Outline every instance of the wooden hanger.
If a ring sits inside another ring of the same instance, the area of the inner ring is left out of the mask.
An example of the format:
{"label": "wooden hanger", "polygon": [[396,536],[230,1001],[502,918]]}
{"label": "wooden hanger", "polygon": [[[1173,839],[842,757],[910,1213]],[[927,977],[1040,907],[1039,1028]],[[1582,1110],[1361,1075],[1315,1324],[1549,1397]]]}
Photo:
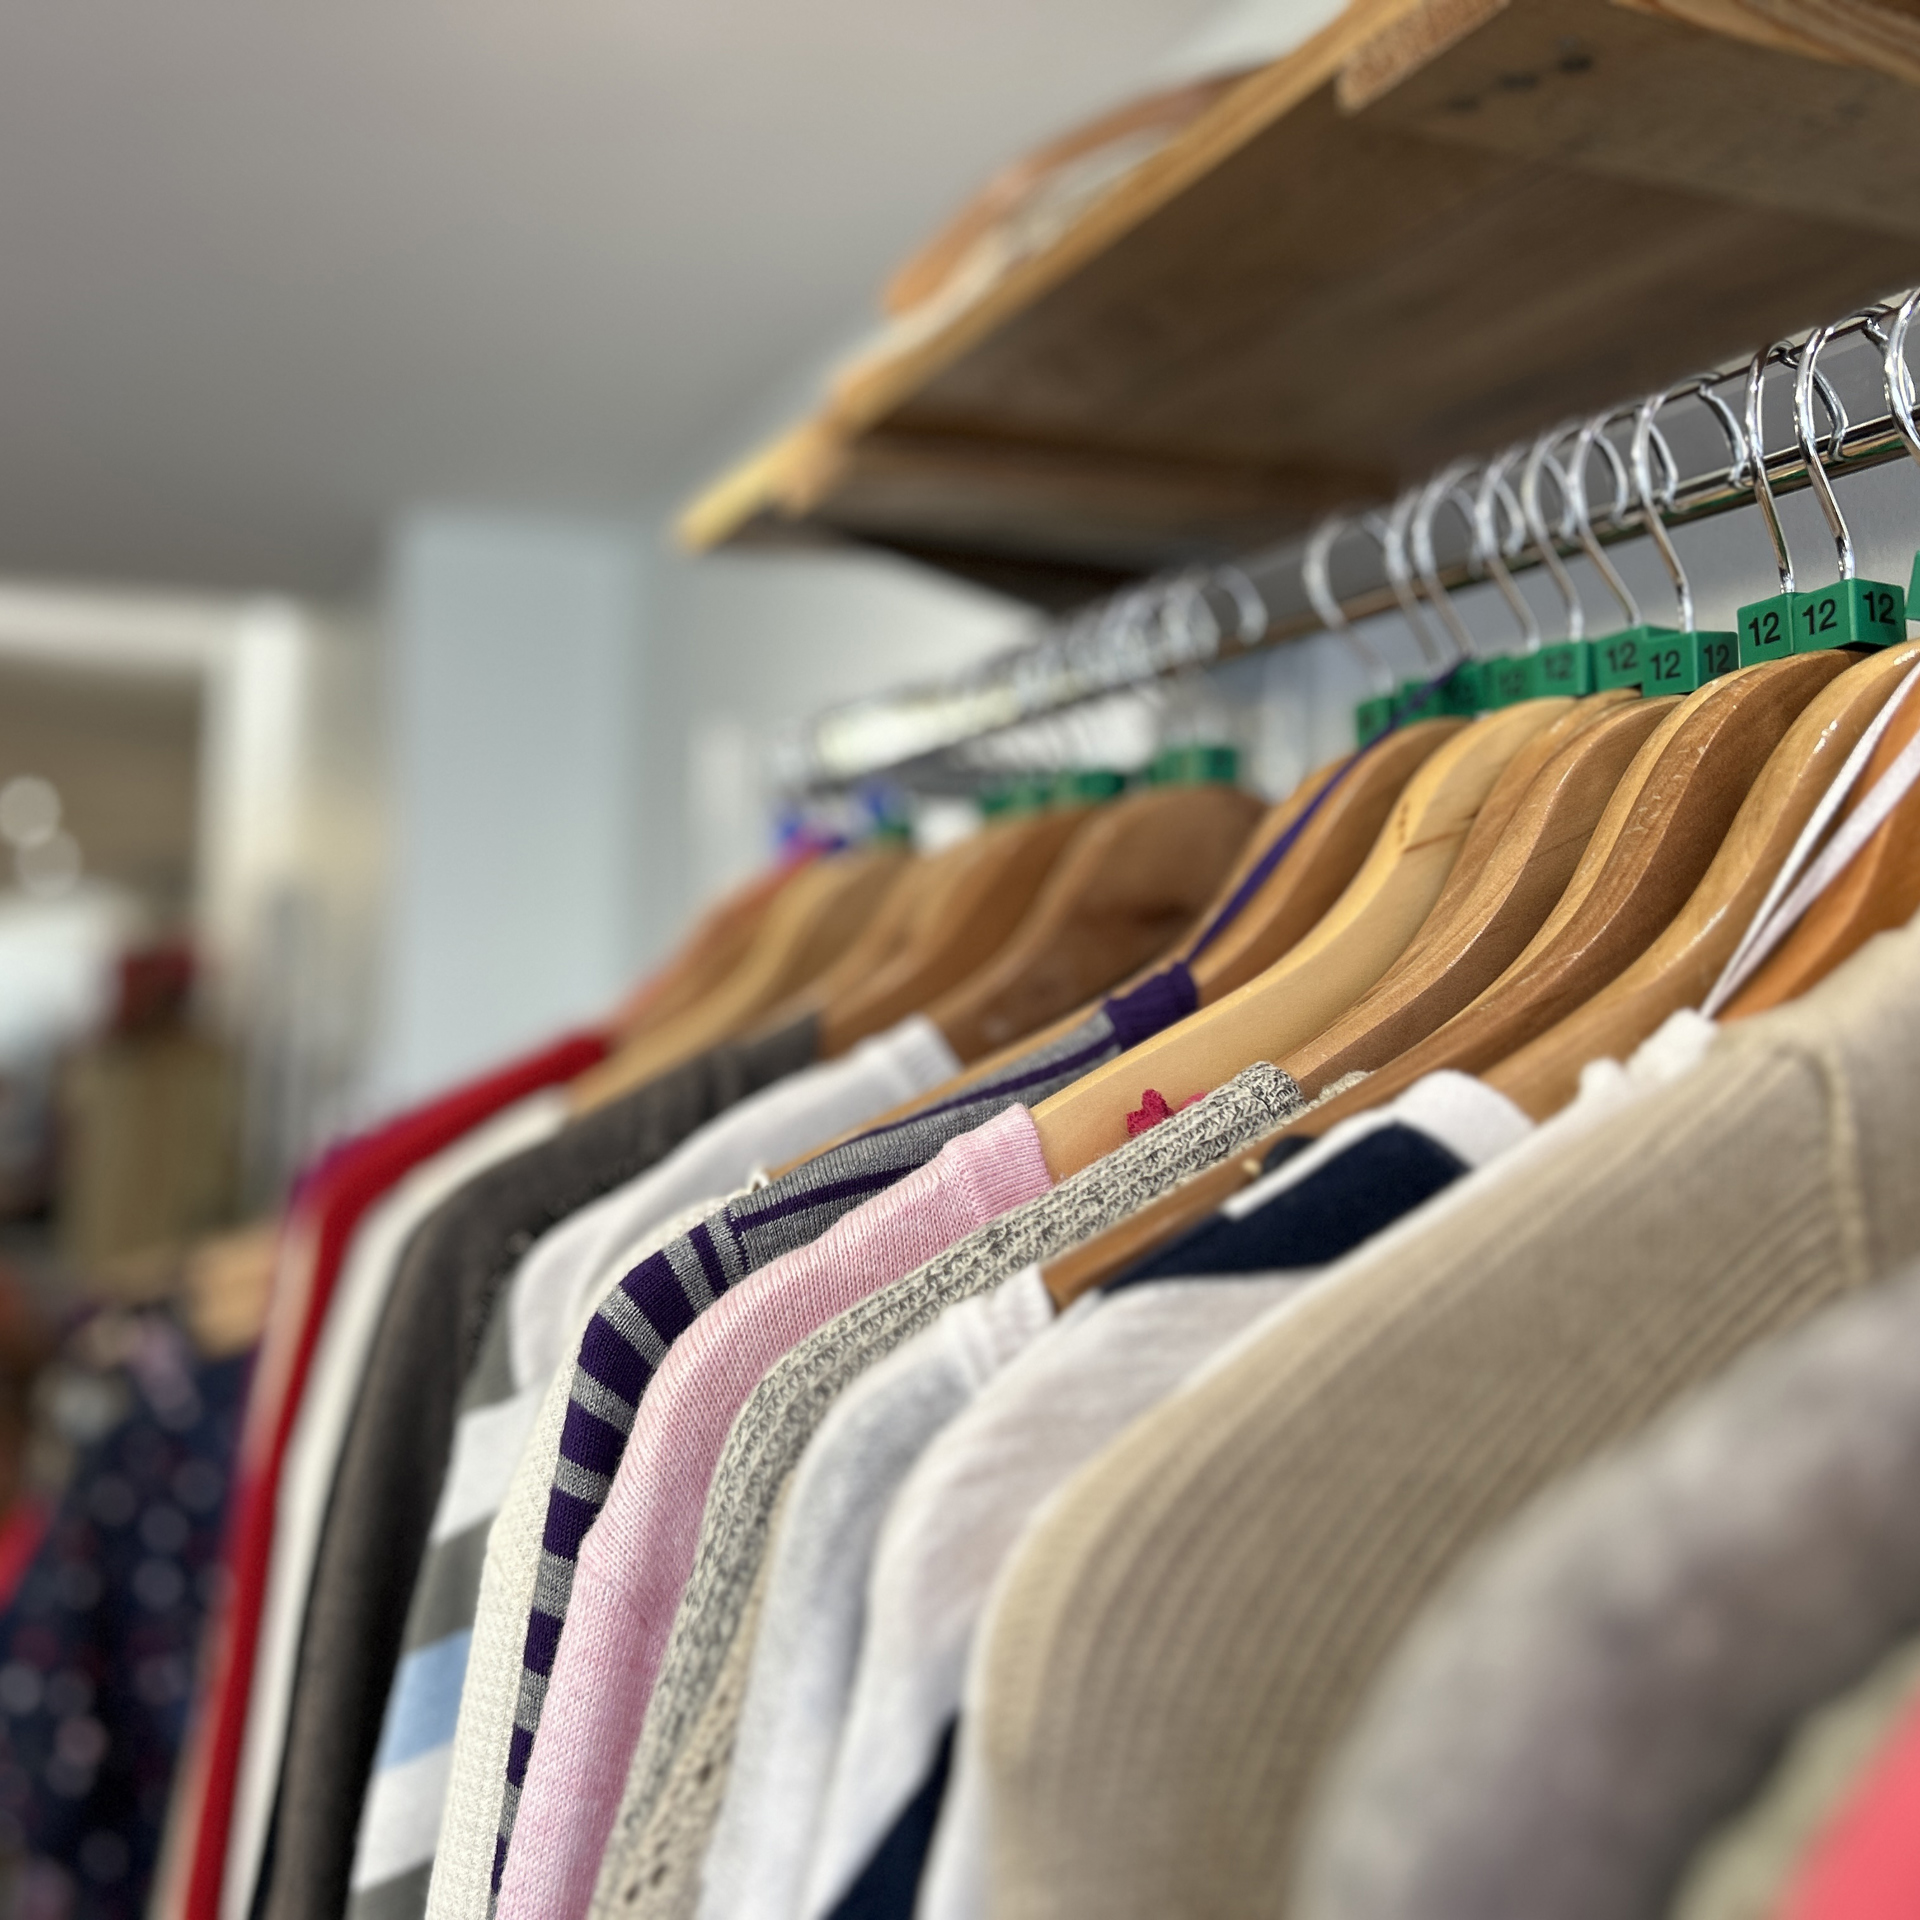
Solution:
{"label": "wooden hanger", "polygon": [[[1379,741],[1358,757],[1317,809],[1287,853],[1229,925],[1189,962],[1201,1007],[1212,1005],[1259,975],[1315,927],[1359,871],[1410,780],[1441,746],[1458,735],[1468,723],[1460,718],[1443,718],[1412,723]],[[1262,853],[1299,818],[1327,783],[1317,774],[1274,810],[1259,834]],[[1234,895],[1235,881],[1194,931],[1197,940]],[[1331,779],[1354,757],[1348,756],[1322,772]]]}
{"label": "wooden hanger", "polygon": [[852,991],[903,950],[930,889],[940,885],[942,872],[952,865],[961,850],[957,844],[932,855],[912,855],[900,877],[846,949],[824,971],[757,1018],[754,1031],[771,1032],[806,1014],[815,1014],[834,997]]}
{"label": "wooden hanger", "polygon": [[1254,796],[1231,786],[1212,784],[1149,789],[1103,806],[1070,844],[1010,941],[982,968],[927,1009],[961,1060],[977,1060],[1113,986],[1189,926],[1245,843],[1262,809]]}
{"label": "wooden hanger", "polygon": [[742,961],[779,892],[818,855],[802,855],[764,871],[708,909],[666,962],[633,990],[611,1018],[608,1027],[620,1045],[662,1025],[712,991]]}
{"label": "wooden hanger", "polygon": [[[1769,1010],[1811,989],[1875,934],[1905,925],[1920,908],[1920,788],[1904,797],[1726,1008],[1722,1017],[1731,1021]],[[1909,697],[1870,756],[1854,798],[1855,805],[1920,731],[1920,703]]]}
{"label": "wooden hanger", "polygon": [[717,992],[576,1079],[568,1094],[573,1111],[582,1114],[630,1091],[731,1036],[744,1032],[769,1008],[830,965],[859,932],[907,867],[907,855],[900,849],[864,849],[825,857],[808,866],[779,894],[748,955]]}
{"label": "wooden hanger", "polygon": [[1419,963],[1477,885],[1525,795],[1537,777],[1565,746],[1610,711],[1641,698],[1636,689],[1623,688],[1558,702],[1566,710],[1524,746],[1504,770],[1474,820],[1432,912],[1405,951],[1383,977],[1375,991],[1383,989],[1403,971]]}
{"label": "wooden hanger", "polygon": [[1373,985],[1405,948],[1436,900],[1478,808],[1513,755],[1560,712],[1552,703],[1528,702],[1486,715],[1445,741],[1410,780],[1359,872],[1320,922],[1285,956],[1251,982],[1048,1098],[1033,1113],[1042,1151],[1056,1179],[1066,1178],[1125,1140],[1127,1116],[1150,1086],[1175,1105],[1221,1084],[1256,1059],[1276,1059],[1325,1027]]}
{"label": "wooden hanger", "polygon": [[[1556,987],[1579,991],[1581,965],[1611,975],[1606,935],[1611,917],[1620,916],[1619,943],[1631,946],[1649,920],[1659,927],[1661,881],[1670,861],[1681,877],[1666,916],[1670,921],[1709,862],[1747,789],[1799,710],[1847,663],[1832,653],[1800,656],[1736,672],[1687,697],[1655,727],[1624,776],[1569,890],[1580,887],[1580,902],[1563,921],[1554,916],[1495,985],[1439,1030],[1366,1081],[1042,1268],[1049,1294],[1061,1308],[1208,1218],[1232,1194],[1261,1176],[1263,1155],[1281,1135],[1305,1130],[1319,1137],[1345,1118],[1384,1103],[1428,1071],[1450,1066],[1473,1072],[1510,1052],[1498,1022],[1503,1013],[1523,1025]],[[1585,871],[1598,851],[1598,871]]]}
{"label": "wooden hanger", "polygon": [[[1467,725],[1461,718],[1418,723],[1391,737],[1395,751],[1380,758],[1348,795],[1344,780],[1221,936],[1244,933],[1243,923],[1263,922],[1260,942],[1291,941],[1297,931],[1305,931],[1338,896],[1364,856],[1365,848],[1350,849],[1355,833],[1349,807],[1378,810],[1373,837],[1408,775],[1436,748]],[[1328,783],[1355,756],[1344,755],[1316,770],[1267,811],[1243,854],[1204,911],[1173,947],[1122,984],[1121,992],[1169,964],[1190,958],[1194,942],[1220,917],[1279,838],[1291,829]],[[942,1084],[847,1132],[843,1138],[903,1119],[1067,1032],[1098,1010],[1095,998],[969,1064]],[[824,1142],[775,1172],[785,1173],[840,1141]]]}
{"label": "wooden hanger", "polygon": [[1610,798],[1641,746],[1676,700],[1638,700],[1614,706],[1575,734],[1534,777],[1471,883],[1455,894],[1451,880],[1416,943],[1419,949],[1327,1030],[1283,1056],[1282,1063],[1310,1097],[1349,1072],[1375,1070],[1442,1026],[1502,974],[1534,936],[1563,893]]}
{"label": "wooden hanger", "polygon": [[994,823],[954,849],[956,859],[943,867],[924,895],[905,945],[877,972],[820,1007],[820,1056],[837,1057],[859,1041],[921,1009],[978,970],[1006,943],[1070,841],[1091,823],[1097,809],[1078,805]]}
{"label": "wooden hanger", "polygon": [[1701,1004],[1750,922],[1820,796],[1900,679],[1920,657],[1920,642],[1866,656],[1822,690],[1797,719],[1761,772],[1705,876],[1673,922],[1641,957],[1585,1006],[1487,1072],[1487,1080],[1537,1119],[1544,1119],[1571,1101],[1586,1062],[1601,1058],[1624,1059],[1675,1010]]}
{"label": "wooden hanger", "polygon": [[[1334,1123],[1321,1117],[1365,1110],[1365,1085],[1352,1095],[1329,1103],[1231,1159],[1184,1183],[1176,1190],[1043,1266],[1043,1280],[1059,1311],[1084,1293],[1107,1283],[1143,1257],[1205,1221],[1233,1194],[1262,1176],[1262,1156],[1280,1136],[1310,1126],[1317,1135]],[[1650,766],[1677,727],[1680,702],[1675,701],[1635,756],[1590,839],[1569,891],[1573,891],[1591,861],[1598,867],[1618,840]],[[1551,735],[1566,725],[1565,715],[1545,732]],[[1602,704],[1594,718],[1610,709]]]}
{"label": "wooden hanger", "polygon": [[[1287,797],[1273,804],[1246,841],[1243,853],[1210,902],[1172,946],[1107,993],[1126,990],[1177,961],[1189,964],[1201,1005],[1207,1004],[1262,970],[1312,928],[1350,882],[1411,775],[1439,746],[1466,726],[1465,719],[1444,718],[1406,726],[1362,755],[1345,754],[1310,773]],[[1028,1030],[955,1078],[954,1087],[1070,1030],[1098,1009],[1092,999],[1047,1025]],[[1200,956],[1194,947],[1227,910],[1275,845],[1311,807],[1314,813],[1293,844]],[[1356,759],[1360,761],[1322,801],[1322,791]]]}
{"label": "wooden hanger", "polygon": [[1315,1133],[1397,1095],[1424,1074],[1442,1068],[1482,1074],[1595,996],[1671,924],[1708,868],[1767,758],[1814,695],[1851,663],[1846,656],[1828,652],[1795,656],[1734,672],[1689,695],[1648,740],[1622,785],[1633,797],[1624,823],[1613,804],[1607,811],[1620,830],[1595,863],[1600,828],[1568,891],[1579,898],[1561,906],[1500,978],[1446,1025],[1313,1115]]}

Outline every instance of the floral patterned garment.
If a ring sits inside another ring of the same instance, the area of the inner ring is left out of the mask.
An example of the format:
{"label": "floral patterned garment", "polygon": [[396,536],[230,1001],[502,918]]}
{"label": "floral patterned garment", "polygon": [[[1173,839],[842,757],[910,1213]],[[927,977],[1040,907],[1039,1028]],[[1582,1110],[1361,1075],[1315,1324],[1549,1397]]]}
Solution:
{"label": "floral patterned garment", "polygon": [[118,1317],[116,1366],[67,1378],[79,1414],[61,1421],[81,1438],[66,1489],[0,1624],[0,1852],[13,1862],[12,1911],[22,1920],[139,1920],[156,1862],[172,1773],[183,1739],[198,1639],[219,1576],[218,1549],[249,1356],[203,1361],[169,1315],[153,1312]]}

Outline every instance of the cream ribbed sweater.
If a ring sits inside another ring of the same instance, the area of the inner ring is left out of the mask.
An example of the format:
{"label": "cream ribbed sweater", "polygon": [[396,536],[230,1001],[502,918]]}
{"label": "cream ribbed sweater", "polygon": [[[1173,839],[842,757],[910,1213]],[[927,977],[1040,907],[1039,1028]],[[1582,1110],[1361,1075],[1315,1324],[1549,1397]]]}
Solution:
{"label": "cream ribbed sweater", "polygon": [[1920,1189],[1910,1163],[1920,1104],[1920,932],[1879,938],[1802,1002],[1722,1033],[1697,1072],[1593,1129],[1526,1148],[1447,1193],[1417,1228],[1391,1234],[1190,1390],[1148,1416],[1073,1482],[1008,1572],[985,1635],[980,1743],[989,1772],[992,1912],[1006,1920],[1269,1914],[1285,1909],[1303,1812],[1320,1766],[1411,1617],[1467,1551],[1549,1479],[1637,1429],[1743,1350],[1920,1252]]}

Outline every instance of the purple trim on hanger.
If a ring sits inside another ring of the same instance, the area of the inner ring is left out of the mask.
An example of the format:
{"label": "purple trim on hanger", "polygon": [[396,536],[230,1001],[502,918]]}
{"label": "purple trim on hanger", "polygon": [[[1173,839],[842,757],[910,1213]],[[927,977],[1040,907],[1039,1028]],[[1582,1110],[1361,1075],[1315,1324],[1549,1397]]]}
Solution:
{"label": "purple trim on hanger", "polygon": [[1326,801],[1368,749],[1361,749],[1342,762],[1305,808],[1264,853],[1189,950],[1187,961],[1195,960],[1238,918]]}
{"label": "purple trim on hanger", "polygon": [[1112,1026],[1114,1040],[1122,1053],[1191,1014],[1198,1006],[1197,988],[1185,963],[1175,962],[1152,976],[1127,993],[1106,999],[1101,1006]]}

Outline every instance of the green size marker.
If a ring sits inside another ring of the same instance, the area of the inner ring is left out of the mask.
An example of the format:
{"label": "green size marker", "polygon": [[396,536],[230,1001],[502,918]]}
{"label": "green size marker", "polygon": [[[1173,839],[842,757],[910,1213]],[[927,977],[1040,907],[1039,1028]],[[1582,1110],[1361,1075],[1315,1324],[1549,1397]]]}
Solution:
{"label": "green size marker", "polygon": [[1592,643],[1582,640],[1545,645],[1525,657],[1528,681],[1528,697],[1547,697],[1561,695],[1582,696],[1595,690]]}
{"label": "green size marker", "polygon": [[1826,588],[1801,592],[1792,597],[1792,652],[1806,653],[1844,646],[1886,647],[1905,638],[1907,596],[1903,588],[1876,580],[1849,578]]}
{"label": "green size marker", "polygon": [[1600,691],[1624,687],[1641,688],[1646,670],[1644,657],[1649,629],[1643,625],[1604,636],[1591,642],[1594,689]]}
{"label": "green size marker", "polygon": [[1689,693],[1737,665],[1738,647],[1733,633],[1674,629],[1644,623],[1594,642],[1596,684],[1599,689],[1636,686],[1648,697]]}
{"label": "green size marker", "polygon": [[1458,664],[1447,677],[1442,689],[1443,704],[1440,710],[1449,715],[1471,717],[1488,707],[1485,671],[1487,663],[1475,660],[1466,660]]}
{"label": "green size marker", "polygon": [[1481,706],[1488,709],[1504,708],[1533,697],[1529,667],[1530,655],[1498,656],[1479,663],[1480,693]]}
{"label": "green size marker", "polygon": [[1395,695],[1374,696],[1359,703],[1355,710],[1355,730],[1358,747],[1366,747],[1389,731],[1394,722],[1396,703]]}
{"label": "green size marker", "polygon": [[1796,593],[1780,593],[1739,608],[1736,621],[1739,666],[1744,667],[1787,656],[1793,651],[1794,615],[1800,595]]}

